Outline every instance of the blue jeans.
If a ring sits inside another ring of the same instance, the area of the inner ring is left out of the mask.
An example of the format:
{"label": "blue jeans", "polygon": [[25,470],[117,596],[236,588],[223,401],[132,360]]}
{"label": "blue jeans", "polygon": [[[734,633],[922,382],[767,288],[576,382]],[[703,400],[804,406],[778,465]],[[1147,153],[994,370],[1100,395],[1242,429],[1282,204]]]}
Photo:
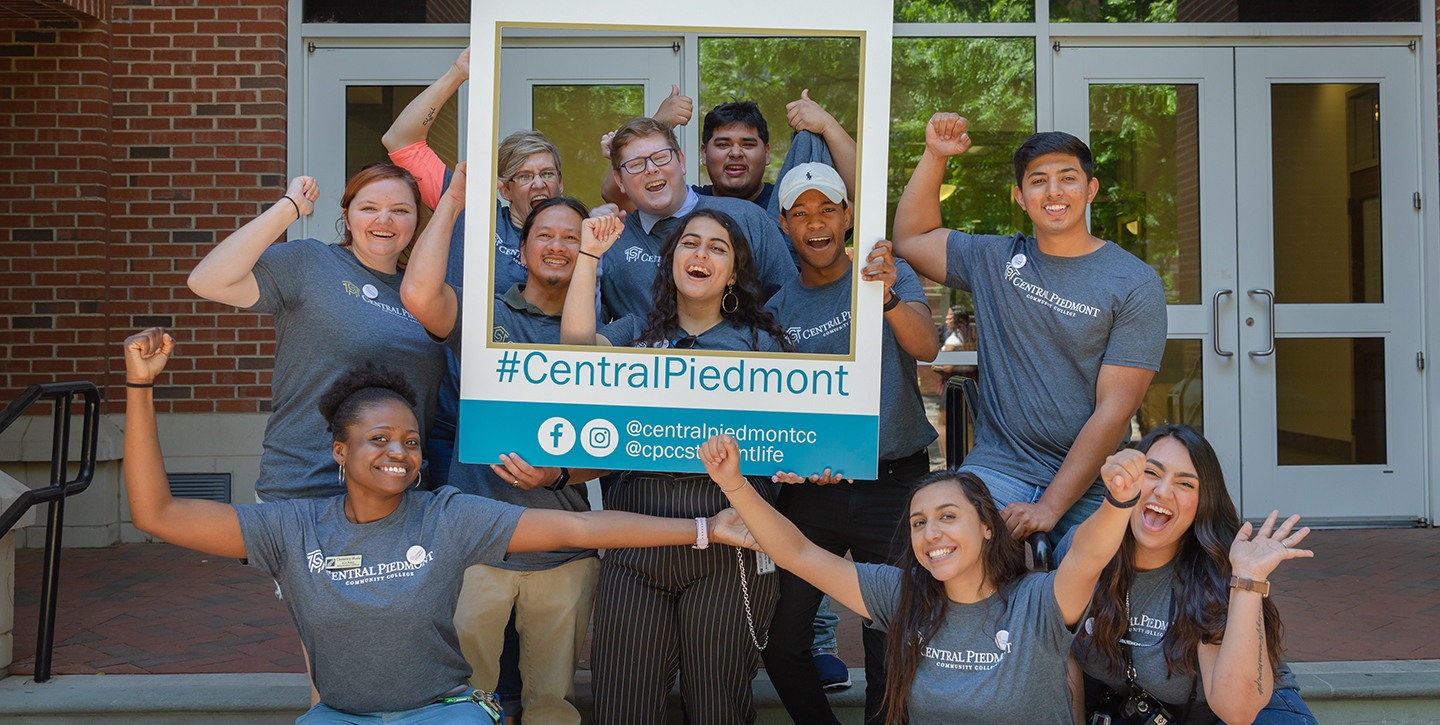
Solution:
{"label": "blue jeans", "polygon": [[837,644],[835,629],[839,621],[839,617],[830,611],[830,598],[827,594],[822,599],[813,621],[814,639],[812,650],[818,650],[833,655],[837,653]]}
{"label": "blue jeans", "polygon": [[1271,701],[1258,713],[1252,725],[1318,725],[1317,720],[1305,704],[1296,690],[1290,689],[1278,689],[1273,691]]}
{"label": "blue jeans", "polygon": [[322,702],[313,706],[296,720],[296,725],[328,725],[333,724],[356,725],[427,725],[470,724],[479,723],[483,725],[494,722],[478,704],[471,702],[448,704],[438,703],[404,711],[364,713],[360,714],[341,711],[331,708]]}
{"label": "blue jeans", "polygon": [[[1010,503],[1023,503],[1032,504],[1038,502],[1046,489],[1020,480],[1011,475],[976,465],[962,465],[959,470],[976,475],[987,485],[998,509],[1002,510]],[[1052,545],[1057,545],[1068,531],[1081,523],[1097,510],[1103,502],[1103,491],[1097,486],[1092,486],[1060,519],[1048,535]]]}

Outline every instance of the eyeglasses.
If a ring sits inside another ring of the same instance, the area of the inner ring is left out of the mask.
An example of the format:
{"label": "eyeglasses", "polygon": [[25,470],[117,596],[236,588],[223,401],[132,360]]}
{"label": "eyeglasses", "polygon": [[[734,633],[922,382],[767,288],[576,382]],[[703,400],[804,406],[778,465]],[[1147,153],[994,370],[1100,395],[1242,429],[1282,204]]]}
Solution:
{"label": "eyeglasses", "polygon": [[[522,185],[527,185],[533,182],[537,175],[526,172],[522,172],[510,177],[512,182]],[[559,173],[554,170],[547,170],[539,173],[539,178],[547,183],[553,182],[559,178]]]}
{"label": "eyeglasses", "polygon": [[697,336],[692,334],[675,340],[671,345],[672,348],[677,349],[690,349],[694,348],[698,340]]}
{"label": "eyeglasses", "polygon": [[647,167],[647,162],[653,163],[657,168],[662,167],[671,162],[675,155],[676,150],[672,148],[666,148],[644,157],[632,159],[621,164],[621,168],[631,175],[637,175],[643,173]]}

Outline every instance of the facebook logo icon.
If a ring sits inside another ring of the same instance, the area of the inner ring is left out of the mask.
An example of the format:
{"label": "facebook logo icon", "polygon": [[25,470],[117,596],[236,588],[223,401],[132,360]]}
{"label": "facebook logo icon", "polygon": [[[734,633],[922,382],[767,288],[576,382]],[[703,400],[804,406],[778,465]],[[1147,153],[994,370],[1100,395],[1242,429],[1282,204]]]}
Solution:
{"label": "facebook logo icon", "polygon": [[552,455],[563,455],[569,452],[576,442],[576,433],[572,424],[564,418],[558,417],[552,417],[542,422],[538,429],[537,436],[538,443],[545,452]]}

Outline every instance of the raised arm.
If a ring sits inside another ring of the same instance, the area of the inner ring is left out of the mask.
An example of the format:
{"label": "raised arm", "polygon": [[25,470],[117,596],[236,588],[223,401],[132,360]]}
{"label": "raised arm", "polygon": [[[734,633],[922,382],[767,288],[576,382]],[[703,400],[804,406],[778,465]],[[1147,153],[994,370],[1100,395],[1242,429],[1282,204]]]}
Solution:
{"label": "raised arm", "polygon": [[[890,327],[900,347],[917,360],[924,362],[934,361],[939,351],[939,342],[928,305],[915,301],[905,300],[884,312],[884,320]],[[893,288],[898,278],[898,271],[892,252],[892,242],[882,239],[874,245],[867,259],[867,265],[862,272],[862,278],[868,281],[881,281],[884,286],[884,298],[888,306],[892,300]]]}
{"label": "raised arm", "polygon": [[740,452],[734,438],[726,435],[716,435],[701,446],[700,457],[708,473],[725,494],[760,547],[781,567],[800,577],[862,616],[870,618],[860,591],[858,574],[854,564],[813,544],[786,518],[772,507],[748,482],[739,472]]}
{"label": "raised arm", "polygon": [[436,81],[419,94],[407,105],[382,137],[382,141],[387,151],[394,152],[427,138],[430,128],[439,110],[469,77],[469,47],[465,47],[452,66]]}
{"label": "raised arm", "polygon": [[313,205],[318,196],[318,185],[314,178],[302,176],[292,180],[284,196],[274,205],[224,239],[201,260],[187,278],[187,285],[197,295],[219,303],[244,308],[254,305],[259,299],[259,286],[253,274],[253,267],[267,248],[283,235],[290,224],[313,211]]}
{"label": "raised arm", "polygon": [[174,347],[174,340],[157,326],[127,338],[124,344],[127,382],[147,387],[127,387],[127,398],[123,470],[132,519],[138,529],[172,544],[223,557],[244,558],[246,554],[237,514],[232,505],[197,499],[174,499],[170,492],[158,436],[152,386],[156,376],[162,371]]}
{"label": "raised arm", "polygon": [[1076,529],[1072,545],[1056,572],[1054,584],[1055,597],[1067,627],[1074,627],[1087,609],[1102,571],[1118,551],[1129,523],[1131,509],[1140,495],[1146,464],[1144,455],[1133,449],[1125,449],[1107,458],[1101,473],[1111,499],[1132,505],[1124,508],[1116,507],[1108,498],[1100,508]]}
{"label": "raised arm", "polygon": [[445,282],[453,228],[457,218],[465,203],[466,163],[461,161],[454,173],[450,185],[441,198],[424,231],[413,246],[408,264],[401,283],[400,296],[405,308],[434,336],[441,339],[448,338],[453,330],[458,311],[458,300],[454,289]]}
{"label": "raised arm", "polygon": [[845,185],[849,198],[855,199],[856,179],[857,144],[832,115],[817,103],[808,97],[808,89],[803,89],[800,99],[790,102],[786,107],[787,122],[794,131],[809,131],[822,137],[830,151],[834,166]]}
{"label": "raised arm", "polygon": [[939,197],[948,157],[966,152],[971,142],[966,130],[969,122],[955,113],[936,113],[925,126],[926,147],[898,203],[894,219],[895,254],[908,262],[922,275],[933,280],[944,280],[946,276],[946,242],[950,230],[943,228]]}
{"label": "raised arm", "polygon": [[1097,379],[1096,408],[1081,430],[1058,471],[1038,502],[1033,504],[1015,503],[1008,505],[1002,512],[1013,535],[1021,540],[1038,531],[1050,531],[1061,518],[1089,488],[1107,455],[1115,451],[1129,430],[1131,417],[1139,406],[1155,372],[1146,369],[1115,365],[1102,365]]}
{"label": "raised arm", "polygon": [[[1269,703],[1273,689],[1273,676],[1264,621],[1263,598],[1259,592],[1231,587],[1224,637],[1220,644],[1201,644],[1198,651],[1206,700],[1222,721],[1236,725],[1247,725]],[[1313,557],[1313,552],[1294,548],[1309,534],[1308,527],[1292,531],[1300,516],[1292,516],[1275,528],[1278,512],[1273,510],[1257,534],[1251,539],[1253,529],[1249,521],[1242,525],[1230,548],[1231,573],[1243,579],[1264,582],[1279,564],[1287,559]]]}
{"label": "raised arm", "polygon": [[611,341],[597,333],[594,306],[596,276],[599,260],[619,237],[623,229],[623,223],[618,217],[607,216],[583,220],[580,252],[576,258],[574,271],[567,294],[561,322],[561,343],[571,345],[586,345],[611,346]]}

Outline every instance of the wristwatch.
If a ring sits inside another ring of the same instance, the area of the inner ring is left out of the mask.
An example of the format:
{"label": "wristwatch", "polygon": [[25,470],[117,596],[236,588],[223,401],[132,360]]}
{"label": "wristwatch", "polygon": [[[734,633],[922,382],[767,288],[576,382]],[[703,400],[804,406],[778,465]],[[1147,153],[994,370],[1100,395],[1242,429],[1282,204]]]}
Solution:
{"label": "wristwatch", "polygon": [[1251,591],[1258,593],[1264,598],[1268,598],[1270,591],[1270,583],[1268,581],[1257,581],[1232,575],[1230,579],[1229,587],[1235,589],[1239,589]]}
{"label": "wristwatch", "polygon": [[887,312],[899,306],[901,302],[901,298],[891,290],[889,300],[884,303],[883,311]]}
{"label": "wristwatch", "polygon": [[570,472],[568,468],[560,468],[561,472],[557,479],[554,483],[547,487],[548,490],[555,491],[563,490],[570,480]]}

